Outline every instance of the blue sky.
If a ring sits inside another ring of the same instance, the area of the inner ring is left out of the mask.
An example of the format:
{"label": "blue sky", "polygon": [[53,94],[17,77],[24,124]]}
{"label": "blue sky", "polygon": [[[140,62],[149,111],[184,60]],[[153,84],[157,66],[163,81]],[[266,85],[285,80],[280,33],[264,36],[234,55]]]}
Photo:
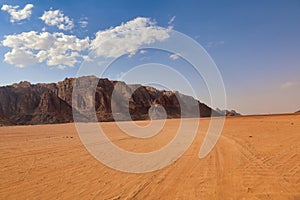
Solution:
{"label": "blue sky", "polygon": [[[278,113],[293,112],[300,109],[300,95],[299,91],[300,83],[300,1],[295,0],[283,1],[190,1],[104,1],[90,0],[80,1],[74,0],[54,1],[0,1],[2,9],[0,13],[0,40],[3,41],[7,35],[20,34],[24,32],[35,31],[37,35],[44,31],[52,34],[56,32],[75,36],[83,41],[87,36],[91,40],[95,39],[97,32],[116,27],[140,17],[150,18],[158,26],[166,28],[171,25],[174,30],[182,32],[200,43],[210,55],[218,67],[222,75],[226,89],[229,109],[235,109],[243,114]],[[61,69],[60,65],[50,65],[59,61],[54,59],[50,64],[45,61],[26,65],[20,67],[13,63],[22,62],[22,57],[16,61],[11,59],[11,63],[4,61],[4,56],[13,49],[3,43],[0,49],[1,64],[0,69],[0,85],[6,85],[23,80],[27,80],[34,83],[39,82],[56,82],[65,78],[76,76],[82,58],[72,66],[65,66]],[[46,10],[58,10],[72,21],[73,28],[60,28],[56,25],[47,24],[46,20],[40,19]],[[13,23],[7,8],[2,8],[5,4],[14,6],[18,5],[17,11],[28,4],[32,4],[31,13],[24,19],[18,15]],[[181,63],[176,65],[188,74],[188,67]],[[108,77],[115,78],[120,71],[115,70]],[[86,27],[82,27],[82,20],[88,23]],[[204,97],[199,99],[209,104],[208,100]],[[191,77],[194,85],[198,83]],[[174,19],[171,24],[167,24],[172,18]],[[202,86],[196,89],[201,90]]]}

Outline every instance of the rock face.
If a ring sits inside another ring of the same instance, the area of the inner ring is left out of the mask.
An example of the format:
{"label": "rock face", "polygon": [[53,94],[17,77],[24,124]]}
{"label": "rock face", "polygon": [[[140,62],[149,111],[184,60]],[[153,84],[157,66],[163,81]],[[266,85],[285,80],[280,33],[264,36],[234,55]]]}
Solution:
{"label": "rock face", "polygon": [[2,115],[0,115],[0,126],[15,125],[11,120]]}
{"label": "rock face", "polygon": [[[0,87],[0,125],[12,125],[58,123],[73,122],[73,112],[81,116],[83,121],[89,120],[91,111],[96,111],[97,121],[130,120],[130,119],[137,120],[149,119],[149,112],[152,117],[160,118],[164,111],[168,118],[189,117],[199,117],[199,113],[193,111],[200,109],[200,117],[219,116],[221,114],[191,97],[175,92],[160,90],[148,86],[134,85],[128,85],[123,82],[113,81],[106,79],[99,79],[93,76],[76,78],[67,78],[63,81],[57,83],[41,84],[31,84],[28,82],[22,82],[8,86]],[[74,86],[79,93],[73,96],[75,101],[72,106],[72,94]],[[96,90],[91,93],[89,88],[96,83]],[[112,114],[112,110],[116,113],[114,117]]]}

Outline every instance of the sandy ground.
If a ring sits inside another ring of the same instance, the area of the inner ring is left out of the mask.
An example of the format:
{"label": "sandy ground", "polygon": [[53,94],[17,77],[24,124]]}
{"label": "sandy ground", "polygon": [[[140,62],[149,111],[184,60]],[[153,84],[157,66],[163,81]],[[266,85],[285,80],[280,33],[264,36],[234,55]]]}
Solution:
{"label": "sandy ground", "polygon": [[[300,115],[283,115],[281,116],[267,116],[237,117],[227,118],[222,135],[212,152],[206,158],[199,160],[198,154],[210,119],[200,119],[201,125],[193,144],[184,155],[173,164],[161,170],[144,174],[133,174],[120,172],[109,168],[102,164],[89,154],[79,139],[74,124],[28,126],[0,127],[0,199],[291,199],[295,200],[300,199]],[[148,139],[140,139],[132,138],[121,133],[114,123],[100,123],[110,139],[117,145],[129,151],[140,152],[149,152],[164,146],[169,142],[178,126],[178,120],[168,120],[164,129],[159,135]],[[137,122],[142,125],[148,122]]]}

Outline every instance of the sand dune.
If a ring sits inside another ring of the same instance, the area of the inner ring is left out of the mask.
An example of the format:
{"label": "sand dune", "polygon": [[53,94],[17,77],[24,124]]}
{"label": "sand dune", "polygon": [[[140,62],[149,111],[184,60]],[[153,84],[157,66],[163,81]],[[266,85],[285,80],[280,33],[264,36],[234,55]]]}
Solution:
{"label": "sand dune", "polygon": [[[185,154],[173,164],[161,170],[144,174],[133,174],[120,172],[107,167],[91,156],[82,144],[76,132],[74,124],[0,127],[0,199],[244,199],[300,199],[300,115],[283,115],[281,116],[268,116],[234,117],[227,119],[221,137],[212,152],[202,160],[197,157],[210,119],[200,119],[200,127],[194,142]],[[148,152],[160,148],[169,142],[177,128],[179,120],[168,120],[165,127],[159,135],[148,139],[135,139],[121,133],[117,126],[113,123],[101,123],[109,138],[117,145],[129,151],[140,152]],[[147,121],[140,121],[140,125],[147,124]]]}

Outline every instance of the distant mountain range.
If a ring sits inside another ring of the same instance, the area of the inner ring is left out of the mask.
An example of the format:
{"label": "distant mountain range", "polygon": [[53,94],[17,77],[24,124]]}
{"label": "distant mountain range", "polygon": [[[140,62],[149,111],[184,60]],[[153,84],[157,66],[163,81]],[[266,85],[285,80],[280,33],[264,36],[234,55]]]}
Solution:
{"label": "distant mountain range", "polygon": [[[168,118],[191,117],[200,117],[219,116],[223,114],[230,115],[236,115],[232,111],[220,112],[212,109],[206,105],[191,97],[177,92],[158,90],[152,87],[139,85],[128,85],[123,82],[115,81],[111,81],[107,79],[101,79],[91,76],[76,78],[67,78],[59,83],[34,84],[24,81],[16,84],[0,87],[0,125],[21,125],[38,124],[61,123],[73,122],[73,116],[72,111],[77,112],[76,108],[72,108],[72,93],[75,82],[79,80],[80,84],[79,89],[84,92],[90,85],[92,80],[98,82],[95,95],[95,101],[93,107],[96,111],[96,115],[99,121],[114,121],[112,114],[112,110],[111,103],[114,103],[116,110],[121,110],[125,108],[122,102],[112,102],[111,97],[115,86],[117,83],[121,93],[120,94],[124,96],[130,97],[131,92],[134,91],[129,102],[129,111],[130,115],[133,120],[140,120],[149,119],[148,111],[151,105],[159,104],[164,107]],[[74,105],[81,107],[89,105],[89,97],[78,96]],[[200,111],[200,116],[195,116],[194,111],[197,107]],[[185,108],[186,113],[181,113],[180,105]],[[178,98],[184,103],[179,104]],[[78,110],[77,114],[81,114]],[[128,120],[125,116],[124,120]]]}

